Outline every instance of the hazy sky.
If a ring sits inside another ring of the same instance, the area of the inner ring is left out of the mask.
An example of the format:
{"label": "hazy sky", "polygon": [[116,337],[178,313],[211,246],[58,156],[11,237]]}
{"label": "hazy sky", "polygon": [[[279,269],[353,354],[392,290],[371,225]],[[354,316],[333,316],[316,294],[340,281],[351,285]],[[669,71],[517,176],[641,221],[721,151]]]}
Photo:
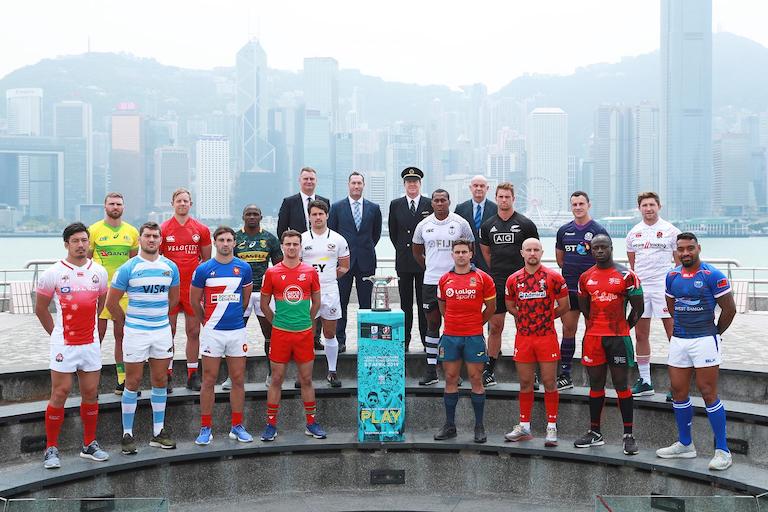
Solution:
{"label": "hazy sky", "polygon": [[[138,56],[154,58],[165,64],[201,69],[234,65],[235,53],[250,36],[258,36],[267,53],[270,68],[300,70],[304,56],[332,56],[338,60],[341,68],[354,68],[385,79],[425,84],[434,83],[454,86],[484,81],[492,92],[525,72],[567,74],[581,66],[656,50],[659,44],[659,0],[504,0],[486,2],[446,1],[393,0],[365,1],[157,0],[27,0],[1,3],[2,25],[0,32],[0,76],[44,58],[86,52],[89,36],[92,51],[127,52]],[[764,0],[713,0],[713,28],[742,35],[768,46],[768,2]]]}

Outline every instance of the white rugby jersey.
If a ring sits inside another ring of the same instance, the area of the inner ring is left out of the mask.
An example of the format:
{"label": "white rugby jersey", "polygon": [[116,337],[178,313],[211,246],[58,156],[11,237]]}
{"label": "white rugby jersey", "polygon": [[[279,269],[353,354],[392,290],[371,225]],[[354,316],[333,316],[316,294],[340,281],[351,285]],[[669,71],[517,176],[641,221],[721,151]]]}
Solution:
{"label": "white rugby jersey", "polygon": [[349,257],[350,254],[347,242],[340,234],[328,228],[325,233],[319,235],[313,232],[311,229],[302,233],[302,261],[316,269],[319,275],[321,289],[331,285],[337,285],[337,279],[336,270],[338,266],[338,260],[345,257]]}
{"label": "white rugby jersey", "polygon": [[642,221],[635,225],[628,233],[626,239],[626,249],[628,253],[635,253],[635,263],[634,270],[640,279],[644,288],[657,288],[664,289],[666,276],[674,265],[673,252],[676,248],[676,236],[682,232],[669,222],[659,218],[655,224],[649,225]]}
{"label": "white rugby jersey", "polygon": [[425,246],[426,267],[423,284],[437,285],[442,275],[452,269],[454,265],[452,254],[452,241],[463,239],[474,241],[474,236],[470,226],[466,220],[452,211],[444,220],[438,220],[433,213],[421,221],[416,227],[412,240],[414,244],[421,244]]}

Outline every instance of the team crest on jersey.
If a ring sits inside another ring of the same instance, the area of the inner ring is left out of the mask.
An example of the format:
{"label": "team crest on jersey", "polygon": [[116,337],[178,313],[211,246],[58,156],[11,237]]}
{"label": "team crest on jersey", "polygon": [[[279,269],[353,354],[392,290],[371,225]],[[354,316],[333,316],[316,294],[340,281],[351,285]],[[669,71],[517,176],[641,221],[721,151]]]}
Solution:
{"label": "team crest on jersey", "polygon": [[92,277],[92,281],[94,284],[98,284],[99,282],[99,277],[97,275],[93,275]]}
{"label": "team crest on jersey", "polygon": [[263,239],[259,241],[260,243],[261,248],[266,248],[267,246],[267,241]]}
{"label": "team crest on jersey", "polygon": [[614,285],[622,284],[621,283],[621,279],[613,277],[609,278],[609,284]]}
{"label": "team crest on jersey", "polygon": [[695,280],[694,283],[694,287],[697,288],[702,288],[703,286],[703,281],[699,280]]}
{"label": "team crest on jersey", "polygon": [[593,239],[594,235],[592,232],[588,232],[584,234],[584,240],[586,241],[590,241]]}
{"label": "team crest on jersey", "polygon": [[448,234],[449,232],[449,236],[454,236],[455,232],[455,227],[452,223],[449,227]]}
{"label": "team crest on jersey", "polygon": [[657,231],[656,236],[658,238],[662,238],[663,236],[663,232],[661,231]]}
{"label": "team crest on jersey", "polygon": [[542,290],[546,288],[546,279],[543,278],[539,280],[539,284]]}
{"label": "team crest on jersey", "polygon": [[477,282],[476,278],[475,277],[471,277],[469,280],[469,285],[472,286],[476,286]]}
{"label": "team crest on jersey", "polygon": [[70,279],[68,275],[65,274],[61,276],[60,281],[64,283],[65,283],[69,282],[69,278]]}
{"label": "team crest on jersey", "polygon": [[123,237],[124,241],[130,241],[130,237],[128,235],[124,235]]}
{"label": "team crest on jersey", "polygon": [[642,232],[637,232],[635,235],[636,238],[641,238],[642,236]]}
{"label": "team crest on jersey", "polygon": [[175,236],[171,235],[170,235],[166,237],[166,241],[170,243],[176,242],[175,241]]}
{"label": "team crest on jersey", "polygon": [[169,271],[165,271],[161,274],[165,277],[169,277],[171,274],[171,272]]}
{"label": "team crest on jersey", "polygon": [[233,272],[235,275],[239,275],[240,273],[240,269],[239,267],[235,267],[233,268]]}
{"label": "team crest on jersey", "polygon": [[297,280],[299,281],[303,281],[306,280],[306,275],[303,273],[302,273],[298,276]]}
{"label": "team crest on jersey", "polygon": [[64,360],[63,355],[60,353],[58,353],[55,358],[56,361],[60,363],[61,362]]}
{"label": "team crest on jersey", "polygon": [[336,249],[336,245],[333,243],[328,243],[327,245],[327,249],[330,251],[334,251]]}

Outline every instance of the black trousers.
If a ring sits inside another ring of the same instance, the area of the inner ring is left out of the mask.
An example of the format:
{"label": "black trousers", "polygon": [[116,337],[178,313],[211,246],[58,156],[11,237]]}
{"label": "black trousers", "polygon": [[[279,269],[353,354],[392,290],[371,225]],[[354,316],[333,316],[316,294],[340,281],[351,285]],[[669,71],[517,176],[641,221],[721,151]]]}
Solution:
{"label": "black trousers", "polygon": [[418,324],[422,345],[425,341],[427,326],[425,314],[422,306],[423,302],[422,292],[424,272],[396,272],[399,278],[398,284],[401,306],[405,316],[405,341],[406,347],[410,343],[413,320],[414,290],[418,307]]}
{"label": "black trousers", "polygon": [[339,344],[346,344],[347,311],[353,285],[353,281],[356,287],[359,307],[361,309],[371,309],[371,296],[373,288],[373,283],[362,278],[375,275],[375,270],[362,272],[356,263],[347,273],[338,280],[342,313],[342,317],[337,322],[336,336]]}

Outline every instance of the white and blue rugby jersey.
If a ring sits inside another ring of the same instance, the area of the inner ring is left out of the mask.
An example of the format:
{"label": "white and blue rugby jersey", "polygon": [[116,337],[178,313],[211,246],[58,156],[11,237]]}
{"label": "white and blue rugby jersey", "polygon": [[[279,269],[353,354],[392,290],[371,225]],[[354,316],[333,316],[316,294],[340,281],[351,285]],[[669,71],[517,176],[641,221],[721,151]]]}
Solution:
{"label": "white and blue rugby jersey", "polygon": [[242,293],[244,288],[252,287],[252,270],[250,265],[236,256],[231,262],[224,264],[213,258],[201,263],[194,272],[191,285],[197,288],[203,289],[205,328],[217,330],[233,330],[245,328]]}
{"label": "white and blue rugby jersey", "polygon": [[674,325],[673,336],[680,338],[696,338],[719,334],[715,322],[715,308],[717,298],[731,292],[730,282],[722,272],[711,265],[701,261],[698,271],[694,273],[688,273],[684,267],[678,266],[668,273],[666,279],[666,296],[674,299]]}
{"label": "white and blue rugby jersey", "polygon": [[179,286],[179,272],[175,263],[161,255],[156,261],[148,261],[137,255],[118,268],[113,277],[111,286],[116,289],[125,291],[129,301],[126,316],[125,326],[139,330],[149,331],[163,329],[169,326],[168,311],[169,307],[168,298],[170,287]]}

